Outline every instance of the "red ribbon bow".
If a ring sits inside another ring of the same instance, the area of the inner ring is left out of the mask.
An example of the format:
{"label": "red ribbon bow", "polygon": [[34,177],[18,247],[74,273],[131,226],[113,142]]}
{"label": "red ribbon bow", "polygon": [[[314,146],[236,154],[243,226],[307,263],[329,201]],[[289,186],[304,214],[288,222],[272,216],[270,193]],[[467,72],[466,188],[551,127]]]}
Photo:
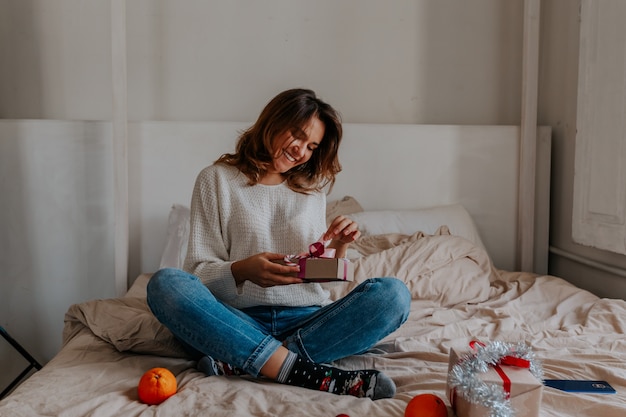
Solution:
{"label": "red ribbon bow", "polygon": [[308,253],[304,252],[298,255],[289,255],[285,256],[284,260],[287,265],[295,265],[302,264],[302,259],[311,258],[333,258],[335,255],[335,249],[327,249],[324,242],[322,242],[320,237],[320,240],[311,244],[308,249],[309,251]]}
{"label": "red ribbon bow", "polygon": [[[504,371],[499,365],[512,366],[516,367],[530,369],[530,361],[525,359],[509,355],[501,357],[497,364],[491,364],[491,365],[501,378],[503,382],[503,388],[505,392],[507,400],[510,397],[511,381]],[[486,347],[482,342],[476,341],[471,341],[469,344],[472,349],[477,350],[476,346],[477,344],[483,347]]]}
{"label": "red ribbon bow", "polygon": [[325,251],[325,247],[323,243],[319,241],[318,241],[310,245],[309,246],[309,253],[310,257],[312,257],[317,258],[322,257]]}

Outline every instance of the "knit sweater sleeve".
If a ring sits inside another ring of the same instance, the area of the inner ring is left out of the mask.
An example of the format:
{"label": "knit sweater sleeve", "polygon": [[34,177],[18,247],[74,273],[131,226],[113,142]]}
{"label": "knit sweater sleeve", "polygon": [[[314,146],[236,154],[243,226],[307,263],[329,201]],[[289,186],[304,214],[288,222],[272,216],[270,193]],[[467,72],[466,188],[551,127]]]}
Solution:
{"label": "knit sweater sleeve", "polygon": [[237,296],[237,287],[231,271],[232,262],[230,259],[227,244],[222,228],[220,210],[228,210],[228,200],[219,194],[225,193],[220,188],[219,176],[212,165],[201,171],[196,180],[193,191],[191,205],[190,222],[191,226],[187,254],[184,265],[184,269],[198,277],[216,296],[226,301],[233,299]]}

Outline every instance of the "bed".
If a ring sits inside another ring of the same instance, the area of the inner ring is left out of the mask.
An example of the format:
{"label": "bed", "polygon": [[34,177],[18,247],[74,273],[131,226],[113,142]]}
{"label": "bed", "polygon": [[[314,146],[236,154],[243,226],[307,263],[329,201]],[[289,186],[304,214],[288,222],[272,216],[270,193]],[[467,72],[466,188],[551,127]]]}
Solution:
{"label": "bed", "polygon": [[[571,394],[544,387],[540,410],[540,416],[623,416],[626,412],[626,301],[615,299],[602,299],[557,277],[547,275],[547,193],[545,173],[549,171],[549,129],[537,130],[537,180],[534,195],[533,272],[517,270],[520,235],[518,231],[519,128],[508,126],[451,126],[347,125],[341,157],[344,169],[328,199],[327,217],[341,213],[354,217],[364,233],[350,250],[357,281],[370,276],[393,275],[405,281],[413,296],[409,320],[365,355],[344,358],[335,365],[347,368],[377,368],[387,373],[398,387],[394,398],[375,401],[316,392],[245,377],[205,377],[185,355],[178,342],[151,315],[145,303],[145,285],[156,268],[180,266],[185,255],[189,197],[194,175],[216,155],[229,149],[235,133],[243,124],[143,122],[129,125],[130,185],[130,225],[131,278],[128,293],[116,298],[93,300],[68,306],[61,352],[0,403],[0,416],[161,416],[184,415],[239,416],[337,416],[403,416],[407,402],[420,393],[431,393],[443,398],[453,416],[446,393],[449,354],[452,346],[465,346],[473,340],[522,342],[532,348],[548,379],[584,378],[608,381],[618,392],[612,395]],[[153,367],[167,367],[177,376],[178,393],[156,407],[139,402],[136,389],[141,374]],[[348,292],[356,283],[327,283],[328,290],[335,299]],[[158,169],[167,163],[176,165],[176,171]],[[203,146],[209,148],[205,154],[196,151]],[[207,147],[207,138],[217,141]]]}

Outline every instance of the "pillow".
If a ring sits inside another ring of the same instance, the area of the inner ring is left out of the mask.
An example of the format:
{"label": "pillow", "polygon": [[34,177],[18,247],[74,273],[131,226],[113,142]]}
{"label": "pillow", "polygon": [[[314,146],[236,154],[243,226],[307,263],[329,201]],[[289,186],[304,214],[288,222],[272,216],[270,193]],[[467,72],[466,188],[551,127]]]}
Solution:
{"label": "pillow", "polygon": [[354,260],[354,282],[324,284],[330,291],[333,300],[343,297],[365,279],[375,277],[394,277],[403,281],[411,293],[412,299],[431,302],[437,306],[448,307],[460,304],[482,302],[489,298],[491,291],[491,282],[500,279],[486,251],[467,239],[449,234],[447,227],[443,226],[432,236],[420,232],[410,236],[389,234],[368,236],[361,239],[381,249]]}
{"label": "pillow", "polygon": [[123,297],[123,298],[91,300],[83,303],[71,305],[65,315],[66,325],[63,332],[63,340],[69,340],[71,334],[81,328],[87,327],[96,336],[112,345],[120,352],[130,351],[136,353],[179,358],[188,358],[189,354],[182,345],[165,326],[161,324],[153,314],[148,306],[145,298],[131,297]]}
{"label": "pillow", "polygon": [[363,211],[363,209],[359,202],[352,196],[344,196],[342,199],[333,201],[327,203],[326,216],[326,221],[328,226],[338,215],[347,215]]}
{"label": "pillow", "polygon": [[165,247],[161,257],[159,269],[168,268],[173,268],[182,269],[187,250],[188,241],[190,229],[190,209],[184,205],[174,204],[171,209],[168,218],[167,237]]}
{"label": "pillow", "polygon": [[482,248],[485,248],[475,224],[466,209],[461,204],[455,204],[411,210],[393,210],[365,211],[348,215],[358,224],[363,236],[396,233],[411,235],[419,231],[429,234],[434,234],[440,226],[447,225],[452,235],[460,236],[476,244]]}

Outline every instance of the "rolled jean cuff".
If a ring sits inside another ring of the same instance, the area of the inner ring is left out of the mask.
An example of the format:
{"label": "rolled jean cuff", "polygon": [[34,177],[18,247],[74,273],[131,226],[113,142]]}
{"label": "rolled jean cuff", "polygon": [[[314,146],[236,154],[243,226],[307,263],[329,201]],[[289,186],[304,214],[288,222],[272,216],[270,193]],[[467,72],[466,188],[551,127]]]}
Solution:
{"label": "rolled jean cuff", "polygon": [[286,339],[283,344],[287,349],[307,359],[308,360],[313,362],[313,359],[309,355],[304,345],[300,336],[300,329],[291,336]]}
{"label": "rolled jean cuff", "polygon": [[261,369],[270,358],[278,349],[283,344],[271,336],[266,336],[263,340],[246,361],[246,362],[243,368],[246,372],[255,377],[258,377]]}

